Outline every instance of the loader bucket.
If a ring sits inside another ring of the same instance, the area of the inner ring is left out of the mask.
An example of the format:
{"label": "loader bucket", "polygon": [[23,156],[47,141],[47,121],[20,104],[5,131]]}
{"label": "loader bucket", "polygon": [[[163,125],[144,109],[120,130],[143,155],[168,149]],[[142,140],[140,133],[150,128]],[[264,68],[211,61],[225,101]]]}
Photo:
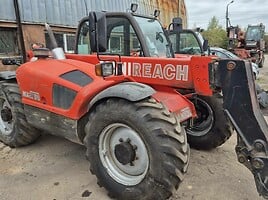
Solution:
{"label": "loader bucket", "polygon": [[253,73],[249,62],[240,60],[235,61],[227,60],[220,60],[210,65],[210,83],[213,88],[222,90],[224,103],[223,105],[225,113],[232,123],[238,135],[238,140],[236,150],[238,161],[246,166],[252,173],[255,179],[257,189],[260,195],[268,199],[268,126],[260,109],[257,97],[254,80]]}

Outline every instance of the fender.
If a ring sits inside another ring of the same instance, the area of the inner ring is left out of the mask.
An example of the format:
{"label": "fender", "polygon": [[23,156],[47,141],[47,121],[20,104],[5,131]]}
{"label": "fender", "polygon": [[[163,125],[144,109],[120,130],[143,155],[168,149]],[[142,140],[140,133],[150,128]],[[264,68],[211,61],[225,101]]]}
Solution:
{"label": "fender", "polygon": [[156,101],[161,102],[164,104],[171,113],[175,113],[179,118],[179,122],[183,122],[191,118],[193,118],[197,116],[194,104],[186,97],[174,89],[173,88],[165,87],[156,87],[157,92],[152,96]]}
{"label": "fender", "polygon": [[[97,102],[102,99],[112,97],[116,97],[126,99],[133,102],[141,100],[148,97],[152,96],[156,101],[161,102],[166,106],[169,111],[177,114],[181,122],[193,117],[196,116],[194,105],[187,98],[180,94],[175,90],[171,88],[157,88],[156,90],[149,86],[148,85],[136,82],[125,82],[113,86],[108,88],[101,92],[92,99],[89,103],[88,110]],[[174,102],[178,102],[175,105]]]}
{"label": "fender", "polygon": [[104,90],[94,97],[89,103],[88,110],[98,101],[105,98],[112,97],[116,97],[125,99],[133,102],[138,101],[153,95],[153,94],[157,92],[151,87],[145,84],[140,83],[136,82],[124,82],[110,87]]}

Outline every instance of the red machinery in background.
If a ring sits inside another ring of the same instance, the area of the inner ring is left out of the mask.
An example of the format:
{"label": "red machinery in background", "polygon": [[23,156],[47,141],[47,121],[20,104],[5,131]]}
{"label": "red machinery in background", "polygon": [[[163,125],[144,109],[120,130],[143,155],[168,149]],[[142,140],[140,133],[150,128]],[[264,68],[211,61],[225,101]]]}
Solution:
{"label": "red machinery in background", "polygon": [[237,25],[236,27],[230,26],[227,29],[227,35],[229,39],[228,47],[229,48],[227,49],[232,51],[241,58],[251,60],[251,61],[256,63],[259,67],[263,67],[264,61],[265,42],[264,38],[265,30],[265,26],[261,23],[257,25],[248,25],[246,32],[242,31]]}

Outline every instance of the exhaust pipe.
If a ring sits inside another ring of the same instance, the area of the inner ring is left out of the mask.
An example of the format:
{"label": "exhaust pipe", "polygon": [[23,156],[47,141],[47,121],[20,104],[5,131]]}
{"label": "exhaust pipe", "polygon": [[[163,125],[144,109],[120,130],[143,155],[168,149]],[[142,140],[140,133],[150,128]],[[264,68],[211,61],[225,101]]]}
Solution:
{"label": "exhaust pipe", "polygon": [[53,49],[51,50],[52,52],[53,57],[56,59],[61,60],[66,59],[65,54],[62,48],[60,46],[59,48],[55,38],[54,34],[50,26],[46,23],[45,24],[45,28],[48,33],[50,40]]}

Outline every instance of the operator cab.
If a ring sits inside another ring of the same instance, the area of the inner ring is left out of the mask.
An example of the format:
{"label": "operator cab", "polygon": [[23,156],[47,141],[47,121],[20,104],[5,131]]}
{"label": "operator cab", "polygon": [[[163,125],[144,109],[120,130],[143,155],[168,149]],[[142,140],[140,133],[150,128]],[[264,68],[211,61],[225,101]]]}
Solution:
{"label": "operator cab", "polygon": [[265,31],[265,26],[262,24],[258,25],[252,26],[250,24],[248,27],[245,36],[245,45],[246,49],[248,49],[257,48],[259,44],[257,43],[261,43],[264,37]]}
{"label": "operator cab", "polygon": [[208,41],[203,39],[203,38],[199,30],[195,31],[188,29],[183,29],[182,25],[182,21],[179,17],[173,19],[171,24],[169,26],[168,34],[175,54],[199,55],[203,55],[208,49]]}
{"label": "operator cab", "polygon": [[201,42],[199,41],[196,35],[193,31],[189,30],[183,30],[179,33],[171,32],[169,37],[173,47],[175,54],[182,54],[197,55],[201,55],[203,51]]}
{"label": "operator cab", "polygon": [[[132,13],[101,13],[106,16],[107,38],[107,50],[101,53],[112,55],[130,56],[149,57],[173,57],[171,46],[168,40],[165,32],[158,20],[154,17],[147,17],[139,15]],[[92,54],[96,53],[90,48],[90,37],[89,28],[91,25],[89,21],[89,17],[85,17],[79,24],[78,31],[76,49],[76,54]]]}

